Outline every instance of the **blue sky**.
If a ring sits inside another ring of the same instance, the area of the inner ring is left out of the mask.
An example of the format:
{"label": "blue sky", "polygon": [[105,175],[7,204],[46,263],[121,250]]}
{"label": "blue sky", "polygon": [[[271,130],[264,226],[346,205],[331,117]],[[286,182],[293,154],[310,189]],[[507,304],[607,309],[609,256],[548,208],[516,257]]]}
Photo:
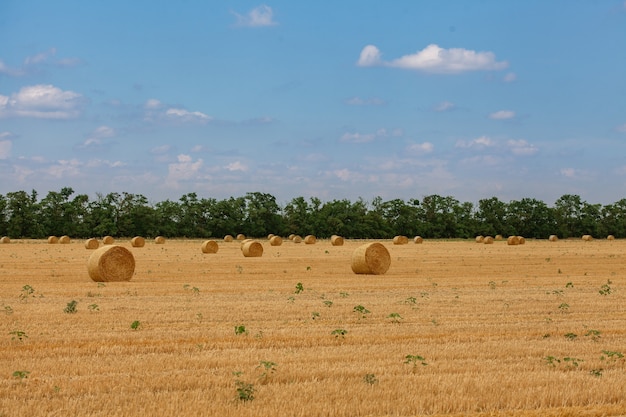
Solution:
{"label": "blue sky", "polygon": [[264,3],[245,1],[62,1],[7,0],[0,2],[0,193],[35,189],[42,195],[68,187],[91,196],[121,191],[146,195],[151,202],[174,200],[189,192],[220,199],[256,191],[273,194],[282,205],[299,196],[323,199],[418,199],[433,194],[452,196],[463,202],[493,197],[506,201],[535,197],[551,205],[563,194],[577,194],[590,203],[608,204],[626,197],[626,2],[622,0],[590,1],[339,1],[300,2],[281,0]]}

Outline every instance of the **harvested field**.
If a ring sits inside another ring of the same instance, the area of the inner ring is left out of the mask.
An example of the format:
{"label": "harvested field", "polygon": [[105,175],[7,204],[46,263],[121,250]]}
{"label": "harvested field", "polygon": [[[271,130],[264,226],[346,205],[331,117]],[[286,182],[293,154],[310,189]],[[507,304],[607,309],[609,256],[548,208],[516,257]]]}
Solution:
{"label": "harvested field", "polygon": [[[392,240],[380,240],[391,253],[391,266],[385,275],[355,275],[350,268],[353,251],[368,241],[344,240],[344,246],[332,246],[329,240],[318,239],[315,245],[296,244],[286,239],[280,247],[263,242],[263,257],[243,257],[240,242],[222,242],[218,253],[209,257],[197,250],[204,240],[169,240],[164,244],[149,242],[140,250],[121,240],[117,241],[135,255],[135,274],[130,282],[92,282],[87,271],[88,252],[77,238],[67,245],[50,245],[45,241],[13,239],[0,247],[0,415],[70,415],[115,416],[179,415],[190,416],[407,416],[411,415],[486,416],[609,416],[626,414],[626,279],[626,241],[601,239],[585,242],[579,239],[551,241],[527,239],[525,245],[508,246],[506,240],[478,246],[473,240],[425,241],[420,245],[394,245]],[[75,312],[65,312],[75,300]]]}

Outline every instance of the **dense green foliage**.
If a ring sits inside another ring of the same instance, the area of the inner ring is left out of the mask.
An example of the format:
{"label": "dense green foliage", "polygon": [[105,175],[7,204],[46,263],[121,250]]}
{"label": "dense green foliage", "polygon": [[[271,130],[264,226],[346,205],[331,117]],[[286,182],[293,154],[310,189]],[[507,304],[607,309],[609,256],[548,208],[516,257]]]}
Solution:
{"label": "dense green foliage", "polygon": [[578,195],[562,195],[552,207],[539,200],[528,198],[506,203],[494,197],[480,200],[477,206],[467,202],[463,203],[450,196],[429,195],[421,199],[383,201],[379,196],[369,203],[361,199],[354,202],[345,199],[322,202],[319,198],[296,197],[282,208],[271,194],[251,192],[242,197],[231,197],[227,199],[201,198],[195,193],[184,194],[178,201],[165,200],[151,205],[145,196],[126,193],[97,194],[95,201],[83,194],[75,195],[73,189],[66,187],[57,192],[52,191],[40,200],[35,190],[29,194],[23,191],[12,192],[0,196],[0,236],[6,235],[15,238],[42,238],[52,235],[66,235],[79,238],[108,235],[117,236],[158,236],[200,238],[242,233],[248,236],[262,237],[272,233],[285,236],[292,233],[304,235],[311,234],[324,238],[336,234],[349,238],[388,238],[398,235],[414,236],[419,235],[425,238],[470,238],[477,235],[520,235],[531,238],[546,238],[552,233],[562,238],[577,237],[586,234],[599,237],[612,234],[618,237],[626,237],[626,198],[605,206],[584,202]]}

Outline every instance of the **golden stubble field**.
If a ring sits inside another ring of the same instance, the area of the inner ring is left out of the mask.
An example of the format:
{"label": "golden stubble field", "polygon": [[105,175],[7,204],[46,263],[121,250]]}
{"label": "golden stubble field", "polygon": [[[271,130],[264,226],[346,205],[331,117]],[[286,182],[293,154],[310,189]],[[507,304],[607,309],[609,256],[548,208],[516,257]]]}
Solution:
{"label": "golden stubble field", "polygon": [[[239,242],[221,242],[217,254],[201,254],[201,240],[169,240],[161,246],[149,241],[144,248],[132,248],[127,240],[115,242],[131,249],[137,264],[132,282],[95,283],[89,279],[86,264],[90,253],[79,240],[63,245],[33,240],[15,240],[0,247],[0,416],[171,416],[409,416],[413,415],[530,416],[605,416],[626,414],[626,289],[624,277],[626,241],[528,240],[524,246],[508,246],[505,241],[487,245],[466,241],[426,241],[422,244],[395,245],[381,239],[391,254],[392,266],[384,276],[354,275],[349,265],[353,250],[364,241],[348,241],[336,248],[325,239],[311,245],[286,242],[274,248],[265,241],[262,258],[243,258]],[[75,300],[75,313],[63,312]]]}

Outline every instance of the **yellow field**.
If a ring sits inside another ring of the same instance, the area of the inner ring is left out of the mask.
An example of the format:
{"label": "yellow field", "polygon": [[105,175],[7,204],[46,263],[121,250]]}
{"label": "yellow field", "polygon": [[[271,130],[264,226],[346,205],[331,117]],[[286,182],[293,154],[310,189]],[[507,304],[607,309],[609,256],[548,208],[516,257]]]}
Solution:
{"label": "yellow field", "polygon": [[[508,246],[505,241],[487,245],[466,241],[426,241],[422,244],[395,245],[381,240],[391,253],[392,265],[385,276],[354,275],[349,267],[351,254],[362,241],[347,241],[341,248],[319,239],[315,245],[295,244],[285,239],[282,246],[272,247],[265,241],[263,258],[243,258],[239,242],[220,243],[218,254],[201,254],[201,240],[169,240],[161,246],[149,241],[144,248],[131,248],[129,241],[118,242],[132,250],[136,260],[135,276],[131,282],[98,284],[90,280],[85,266],[90,253],[80,241],[51,245],[44,241],[16,240],[0,246],[0,416],[409,416],[413,415],[532,416],[605,416],[626,414],[626,289],[624,277],[626,241],[528,241],[522,246]],[[63,312],[75,300],[76,313]]]}

